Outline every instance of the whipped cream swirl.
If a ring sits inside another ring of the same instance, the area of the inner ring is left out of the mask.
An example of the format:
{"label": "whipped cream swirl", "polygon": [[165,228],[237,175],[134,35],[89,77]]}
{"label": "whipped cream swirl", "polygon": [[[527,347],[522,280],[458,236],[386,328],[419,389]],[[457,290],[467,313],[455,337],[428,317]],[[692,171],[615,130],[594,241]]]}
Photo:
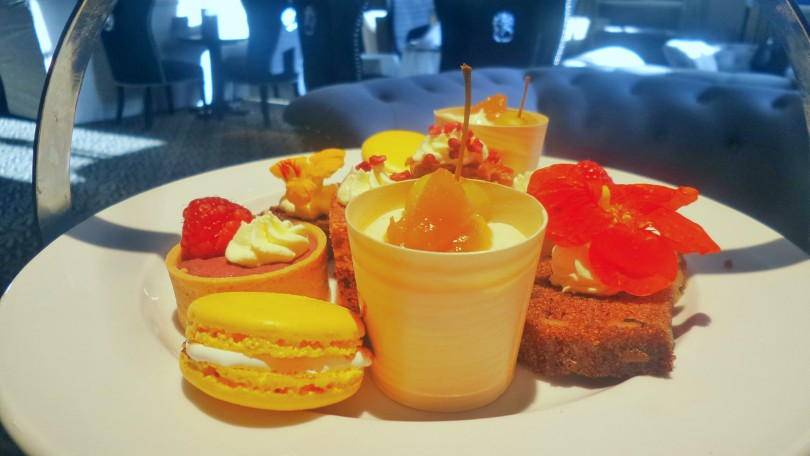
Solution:
{"label": "whipped cream swirl", "polygon": [[[470,114],[469,123],[473,125],[496,125],[495,123],[489,120],[484,109],[479,109],[479,110]],[[461,123],[463,122],[464,118],[463,114],[458,114],[450,112],[444,115],[449,119]]]}
{"label": "whipped cream swirl", "polygon": [[394,183],[381,164],[373,167],[370,171],[360,169],[356,169],[346,177],[346,178],[340,185],[337,192],[337,198],[340,203],[345,206],[353,199],[359,195],[373,189]]}
{"label": "whipped cream swirl", "polygon": [[302,225],[296,225],[289,221],[283,221],[273,214],[267,214],[255,218],[249,223],[242,222],[233,238],[226,247],[225,256],[228,262],[247,267],[256,267],[270,263],[289,262],[306,252],[309,247],[310,241],[306,234],[306,228]]}
{"label": "whipped cream swirl", "polygon": [[[429,135],[410,159],[413,163],[421,163],[427,155],[432,155],[438,162],[443,164],[450,163],[455,164],[458,159],[450,157],[449,139],[454,138],[461,142],[461,130],[459,129],[448,134],[444,132],[434,135]],[[482,144],[482,149],[481,154],[474,154],[467,151],[464,157],[464,165],[474,164],[487,159],[489,155],[489,150],[486,144]]]}

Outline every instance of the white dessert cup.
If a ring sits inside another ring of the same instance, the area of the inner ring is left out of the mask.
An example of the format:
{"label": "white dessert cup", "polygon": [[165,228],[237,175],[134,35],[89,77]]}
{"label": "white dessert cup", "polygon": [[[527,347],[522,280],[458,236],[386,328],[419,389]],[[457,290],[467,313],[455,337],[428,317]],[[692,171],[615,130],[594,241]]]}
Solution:
{"label": "white dessert cup", "polygon": [[[531,121],[525,125],[490,125],[470,124],[470,128],[476,136],[482,140],[488,147],[500,153],[504,163],[518,173],[536,169],[541,155],[549,121],[548,117],[538,113],[524,110],[522,116]],[[434,111],[435,123],[440,126],[450,122],[457,122],[463,118],[463,107],[450,107]]]}
{"label": "white dessert cup", "polygon": [[543,207],[531,196],[501,185],[473,180],[492,198],[490,221],[509,223],[525,236],[525,240],[506,248],[478,252],[448,253],[415,250],[390,244],[369,236],[364,230],[384,213],[403,207],[413,180],[374,189],[353,199],[345,210],[361,308],[375,355],[372,371],[375,382],[384,393],[396,401],[416,409],[449,412],[478,408],[492,402],[504,392],[513,379],[516,359],[547,221],[547,215]]}

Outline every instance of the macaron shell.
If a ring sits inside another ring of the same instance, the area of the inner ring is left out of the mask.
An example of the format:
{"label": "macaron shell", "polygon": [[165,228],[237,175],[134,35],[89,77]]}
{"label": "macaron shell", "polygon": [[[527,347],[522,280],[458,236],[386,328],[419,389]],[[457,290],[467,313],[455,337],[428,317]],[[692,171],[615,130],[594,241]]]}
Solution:
{"label": "macaron shell", "polygon": [[361,339],[365,332],[362,322],[346,308],[325,301],[304,296],[277,293],[229,292],[204,296],[194,301],[189,308],[187,316],[189,324],[260,338],[266,338],[273,342],[281,339],[285,341],[323,341],[327,346],[330,342]]}
{"label": "macaron shell", "polygon": [[[308,344],[303,346],[298,342],[289,337],[285,338],[283,346],[278,339],[250,336],[237,332],[225,332],[218,328],[203,328],[192,322],[186,326],[186,338],[189,342],[201,344],[209,347],[242,353],[248,356],[257,357],[267,356],[275,358],[314,358],[335,356],[344,357],[352,357],[361,345],[361,339],[354,339],[338,341],[325,339],[321,340],[307,339]],[[317,347],[312,343],[318,343]]]}
{"label": "macaron shell", "polygon": [[[355,394],[361,386],[364,372],[361,368],[348,369],[339,373],[331,372],[316,374],[305,380],[297,376],[270,373],[266,371],[246,368],[216,368],[218,375],[204,374],[200,368],[208,363],[198,363],[190,359],[184,352],[180,354],[180,368],[185,379],[194,386],[210,396],[234,404],[255,408],[280,411],[306,410],[330,405],[344,400]],[[320,393],[312,392],[303,394],[296,392],[283,394],[274,392],[273,388],[298,388],[307,384],[318,386],[332,385],[327,391]]]}
{"label": "macaron shell", "polygon": [[418,132],[403,130],[385,130],[377,133],[367,138],[363,143],[361,147],[361,153],[364,160],[369,160],[370,157],[376,155],[383,155],[387,157],[385,164],[386,170],[390,172],[400,172],[407,169],[406,160],[414,154],[427,136]]}

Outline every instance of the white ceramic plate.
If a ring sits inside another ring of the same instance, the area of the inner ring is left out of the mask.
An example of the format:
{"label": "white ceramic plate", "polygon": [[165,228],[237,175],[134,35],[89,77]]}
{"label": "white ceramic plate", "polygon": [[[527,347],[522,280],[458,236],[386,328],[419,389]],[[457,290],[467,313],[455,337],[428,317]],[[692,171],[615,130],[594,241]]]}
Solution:
{"label": "white ceramic plate", "polygon": [[[329,452],[360,454],[483,454],[531,452],[623,454],[810,454],[810,262],[805,254],[770,229],[732,209],[705,198],[682,212],[700,222],[725,250],[720,255],[688,258],[691,281],[676,309],[676,366],[670,378],[638,377],[621,382],[549,382],[521,369],[513,385],[494,405],[464,414],[430,414],[407,409],[383,397],[368,378],[360,393],[344,403],[315,412],[271,413],[232,406],[204,396],[183,382],[175,361],[182,336],[173,323],[174,299],[161,257],[178,238],[182,209],[191,198],[217,194],[257,209],[277,200],[284,189],[268,172],[269,161],[236,166],[189,178],[143,193],[97,214],[55,241],[26,266],[4,295],[0,307],[0,411],[4,425],[24,450],[36,454],[322,454]],[[643,178],[614,171],[616,181],[633,183]]]}

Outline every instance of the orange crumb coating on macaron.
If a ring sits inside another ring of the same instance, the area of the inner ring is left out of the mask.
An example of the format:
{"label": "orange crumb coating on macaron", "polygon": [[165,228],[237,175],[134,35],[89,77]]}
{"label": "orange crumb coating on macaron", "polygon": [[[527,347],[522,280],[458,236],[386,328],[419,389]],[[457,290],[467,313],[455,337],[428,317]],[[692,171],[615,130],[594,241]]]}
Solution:
{"label": "orange crumb coating on macaron", "polygon": [[362,322],[347,309],[327,302],[302,296],[271,293],[234,292],[208,295],[193,302],[188,311],[187,340],[180,355],[180,368],[187,381],[207,394],[225,401],[250,407],[274,410],[301,410],[326,406],[348,398],[358,390],[364,377],[364,367],[370,363],[370,354],[361,344],[365,332]]}

